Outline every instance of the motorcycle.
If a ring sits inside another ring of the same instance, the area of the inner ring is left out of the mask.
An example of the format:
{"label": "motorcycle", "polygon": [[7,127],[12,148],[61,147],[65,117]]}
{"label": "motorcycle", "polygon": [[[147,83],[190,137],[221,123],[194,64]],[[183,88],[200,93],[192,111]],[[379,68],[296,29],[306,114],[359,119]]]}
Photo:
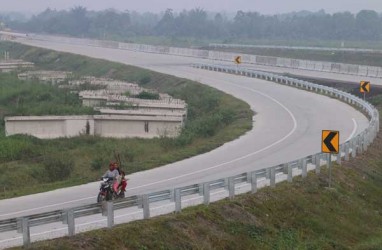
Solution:
{"label": "motorcycle", "polygon": [[114,180],[114,178],[107,177],[103,177],[101,180],[99,193],[97,197],[97,202],[107,201],[114,200],[120,198],[124,198],[125,196],[126,187],[127,183],[125,178],[122,178],[121,183],[118,188],[118,192],[115,192],[113,188]]}

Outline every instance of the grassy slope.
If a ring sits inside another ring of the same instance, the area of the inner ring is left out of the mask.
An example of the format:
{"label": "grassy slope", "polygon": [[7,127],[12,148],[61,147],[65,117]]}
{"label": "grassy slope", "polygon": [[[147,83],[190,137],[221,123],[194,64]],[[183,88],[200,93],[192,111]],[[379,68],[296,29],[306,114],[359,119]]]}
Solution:
{"label": "grassy slope", "polygon": [[382,134],[376,140],[366,153],[340,166],[334,166],[333,171],[334,189],[327,189],[327,172],[324,168],[319,176],[311,172],[307,179],[295,178],[293,183],[279,183],[275,189],[266,188],[253,195],[245,195],[237,196],[234,201],[223,200],[207,206],[201,205],[196,207],[185,209],[179,214],[173,214],[117,226],[111,230],[104,229],[80,234],[72,238],[65,238],[49,241],[34,243],[32,249],[382,249],[382,152],[380,148],[382,144]]}
{"label": "grassy slope", "polygon": [[[4,137],[3,123],[0,123],[0,184],[0,198],[6,198],[55,189],[97,180],[104,171],[108,162],[114,158],[114,151],[120,152],[125,171],[131,173],[152,168],[193,156],[213,149],[242,135],[252,127],[252,112],[246,103],[207,86],[185,79],[178,78],[130,66],[66,53],[62,53],[11,43],[0,43],[0,52],[7,49],[13,57],[35,62],[36,67],[51,70],[65,70],[72,71],[79,75],[106,76],[112,78],[141,83],[145,88],[157,89],[158,91],[167,93],[184,100],[188,103],[188,121],[185,129],[180,137],[176,139],[161,138],[149,140],[135,138],[122,140],[116,139],[92,137],[85,136],[71,139],[40,140],[35,138],[20,136]],[[53,163],[61,162],[74,165],[69,178],[64,178],[60,180],[46,176],[45,165],[49,166]],[[9,107],[5,101],[0,107],[0,118],[9,112]],[[27,187],[23,184],[28,183]]]}

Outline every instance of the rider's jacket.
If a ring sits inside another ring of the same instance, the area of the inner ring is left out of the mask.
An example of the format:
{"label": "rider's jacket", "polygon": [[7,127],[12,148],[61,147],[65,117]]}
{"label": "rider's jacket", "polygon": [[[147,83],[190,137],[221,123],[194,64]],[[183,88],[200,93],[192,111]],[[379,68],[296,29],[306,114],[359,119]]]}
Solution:
{"label": "rider's jacket", "polygon": [[106,178],[112,178],[116,179],[119,175],[119,173],[117,169],[112,170],[114,171],[107,170],[106,173],[101,177]]}

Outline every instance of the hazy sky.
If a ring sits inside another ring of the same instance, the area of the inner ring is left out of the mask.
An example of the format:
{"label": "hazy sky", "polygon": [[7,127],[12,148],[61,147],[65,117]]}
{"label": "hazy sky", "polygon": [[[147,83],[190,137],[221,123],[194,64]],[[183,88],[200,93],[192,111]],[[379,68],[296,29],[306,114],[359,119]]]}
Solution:
{"label": "hazy sky", "polygon": [[272,14],[303,10],[316,11],[322,9],[329,13],[341,11],[345,11],[357,12],[362,9],[370,9],[378,12],[382,12],[382,0],[133,0],[43,0],[0,0],[0,11],[11,11],[34,12],[42,11],[48,7],[59,9],[66,9],[80,5],[93,10],[98,10],[110,8],[114,8],[120,10],[135,10],[141,12],[147,11],[158,12],[165,10],[167,8],[171,8],[177,11],[199,7],[209,11],[215,11],[236,12],[237,10],[250,11],[257,11],[264,14]]}

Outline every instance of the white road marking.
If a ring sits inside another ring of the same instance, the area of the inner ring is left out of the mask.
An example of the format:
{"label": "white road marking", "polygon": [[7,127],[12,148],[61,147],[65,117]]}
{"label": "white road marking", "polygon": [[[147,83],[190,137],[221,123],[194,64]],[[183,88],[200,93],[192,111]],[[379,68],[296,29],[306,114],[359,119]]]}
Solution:
{"label": "white road marking", "polygon": [[277,141],[259,150],[243,156],[237,158],[217,165],[207,168],[188,173],[186,174],[180,175],[159,181],[143,185],[128,189],[126,190],[132,190],[157,184],[177,179],[204,172],[229,164],[239,161],[260,153],[274,146],[283,142],[295,132],[297,128],[297,123],[296,119],[293,114],[288,108],[278,101],[272,97],[259,91],[255,90],[235,84],[231,83],[226,83],[229,84],[234,85],[236,86],[258,94],[263,96],[271,100],[280,106],[289,114],[293,121],[293,127],[291,131],[285,136]]}
{"label": "white road marking", "polygon": [[357,132],[358,126],[356,121],[353,117],[352,119],[353,123],[354,124],[352,133],[350,135],[346,141],[344,142],[346,142],[352,139],[356,132]]}
{"label": "white road marking", "polygon": [[[226,82],[226,84],[235,86],[252,92],[260,95],[274,102],[283,108],[290,116],[293,122],[293,127],[291,131],[287,135],[273,143],[259,150],[243,156],[223,163],[200,170],[181,175],[158,181],[135,187],[126,189],[128,191],[150,186],[189,176],[196,174],[205,172],[214,169],[239,161],[260,153],[269,149],[283,142],[295,132],[297,128],[297,122],[295,117],[291,111],[284,105],[272,97],[266,94],[259,91],[230,82]],[[31,211],[62,205],[88,199],[94,199],[95,197],[90,197],[66,202],[39,207],[20,211],[11,213],[5,214],[0,215],[2,217],[9,215],[13,215]]]}

